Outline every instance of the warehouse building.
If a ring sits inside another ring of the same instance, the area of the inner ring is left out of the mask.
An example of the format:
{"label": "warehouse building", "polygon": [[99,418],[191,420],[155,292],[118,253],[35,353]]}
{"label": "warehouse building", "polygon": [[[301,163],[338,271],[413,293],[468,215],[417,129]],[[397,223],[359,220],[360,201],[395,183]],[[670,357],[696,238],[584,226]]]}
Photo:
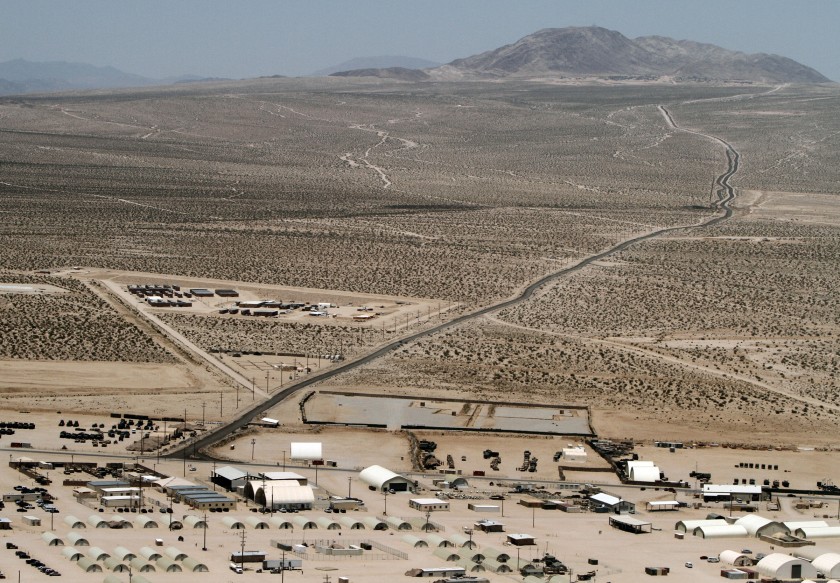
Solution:
{"label": "warehouse building", "polygon": [[236,491],[239,487],[244,486],[247,481],[247,473],[239,469],[232,466],[225,466],[214,470],[211,474],[211,482],[223,488],[228,491]]}
{"label": "warehouse building", "polygon": [[602,492],[589,497],[590,502],[595,509],[599,508],[615,514],[622,514],[635,513],[635,504],[612,495]]}
{"label": "warehouse building", "polygon": [[430,511],[450,511],[450,505],[448,501],[443,500],[436,498],[417,498],[408,500],[410,508],[423,512]]}

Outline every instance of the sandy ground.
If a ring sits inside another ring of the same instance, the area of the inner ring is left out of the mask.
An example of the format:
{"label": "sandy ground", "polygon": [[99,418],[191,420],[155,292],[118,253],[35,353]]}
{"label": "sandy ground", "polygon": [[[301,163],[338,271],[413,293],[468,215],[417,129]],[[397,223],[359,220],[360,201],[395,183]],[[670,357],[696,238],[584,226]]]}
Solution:
{"label": "sandy ground", "polygon": [[42,389],[55,394],[77,393],[81,391],[87,391],[123,389],[127,390],[168,391],[175,389],[197,388],[198,383],[185,366],[170,364],[109,362],[41,361],[4,360],[1,364],[0,389],[4,394]]}

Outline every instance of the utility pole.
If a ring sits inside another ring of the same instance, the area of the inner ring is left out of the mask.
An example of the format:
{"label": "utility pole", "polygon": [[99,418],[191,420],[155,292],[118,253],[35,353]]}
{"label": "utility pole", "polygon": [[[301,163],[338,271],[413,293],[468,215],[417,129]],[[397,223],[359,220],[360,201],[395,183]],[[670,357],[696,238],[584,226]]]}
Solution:
{"label": "utility pole", "polygon": [[351,486],[352,476],[348,476],[348,498],[352,497],[351,496]]}
{"label": "utility pole", "polygon": [[386,490],[383,491],[384,497],[384,510],[383,515],[387,516],[387,499],[388,491]]}
{"label": "utility pole", "polygon": [[[216,484],[215,480],[216,476],[216,463],[214,460],[213,465],[213,472],[211,480],[213,483],[213,488],[215,492],[216,490]],[[205,517],[206,519],[206,514]]]}
{"label": "utility pole", "polygon": [[252,446],[252,454],[251,459],[253,462],[254,458],[254,454],[256,439],[254,438],[252,438],[250,442]]}
{"label": "utility pole", "polygon": [[204,518],[203,539],[203,545],[202,549],[203,551],[207,551],[206,542],[206,537],[208,525],[207,524],[207,512],[205,508],[204,514]]}
{"label": "utility pole", "polygon": [[223,391],[220,391],[220,417],[223,417]]}
{"label": "utility pole", "polygon": [[240,567],[244,573],[244,554],[246,534],[244,529],[240,533],[241,539],[241,546],[240,563]]}
{"label": "utility pole", "polygon": [[205,425],[205,415],[206,403],[204,400],[202,403],[202,427],[206,426]]}

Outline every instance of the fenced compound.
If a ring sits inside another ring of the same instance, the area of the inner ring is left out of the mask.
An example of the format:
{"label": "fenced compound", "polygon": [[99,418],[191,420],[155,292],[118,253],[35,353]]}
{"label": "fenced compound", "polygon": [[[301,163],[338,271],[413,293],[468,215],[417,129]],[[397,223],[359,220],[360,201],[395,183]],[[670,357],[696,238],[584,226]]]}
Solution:
{"label": "fenced compound", "polygon": [[[404,552],[370,539],[346,539],[342,538],[316,539],[302,541],[298,538],[292,539],[272,539],[271,545],[276,548],[280,548],[301,558],[307,560],[408,560],[408,554]],[[356,553],[340,552],[351,550],[351,548],[361,551]],[[326,549],[332,549],[333,553]]]}

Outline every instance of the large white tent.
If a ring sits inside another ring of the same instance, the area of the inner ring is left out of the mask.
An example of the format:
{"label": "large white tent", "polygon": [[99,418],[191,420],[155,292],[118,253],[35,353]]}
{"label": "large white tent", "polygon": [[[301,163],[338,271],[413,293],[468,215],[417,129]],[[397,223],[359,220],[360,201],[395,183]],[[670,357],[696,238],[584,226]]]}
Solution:
{"label": "large white tent", "polygon": [[631,481],[640,482],[655,482],[660,480],[660,469],[651,461],[634,460],[627,462],[628,477]]}
{"label": "large white tent", "polygon": [[809,562],[792,556],[780,553],[771,553],[763,558],[757,563],[756,568],[759,574],[772,579],[783,580],[809,578],[813,578],[817,577],[817,569]]}
{"label": "large white tent", "polygon": [[714,538],[723,538],[744,537],[748,536],[748,531],[744,526],[738,525],[727,525],[710,525],[700,526],[694,529],[693,534],[700,537],[709,539]]}
{"label": "large white tent", "polygon": [[362,481],[380,491],[390,490],[399,491],[408,491],[413,485],[412,481],[381,466],[377,465],[373,465],[366,468],[360,472],[359,476]]}
{"label": "large white tent", "polygon": [[723,519],[699,519],[695,520],[688,520],[678,521],[675,525],[675,530],[678,532],[689,533],[693,533],[695,529],[701,526],[721,525],[725,525],[728,523]]}
{"label": "large white tent", "polygon": [[832,552],[830,553],[825,553],[813,559],[812,564],[819,573],[822,573],[825,577],[836,578],[840,577],[840,554]]}
{"label": "large white tent", "polygon": [[733,550],[724,550],[719,555],[719,559],[722,563],[738,567],[746,566],[750,566],[754,563],[752,557]]}
{"label": "large white tent", "polygon": [[809,540],[820,538],[836,538],[840,537],[840,526],[830,526],[826,527],[803,527],[799,528],[794,531],[795,536]]}
{"label": "large white tent", "polygon": [[767,518],[757,515],[751,514],[753,515],[746,515],[739,518],[735,521],[735,524],[742,526],[746,529],[750,536],[757,536],[760,530],[764,527],[772,523],[773,521]]}
{"label": "large white tent", "polygon": [[322,446],[322,442],[291,442],[290,458],[294,460],[313,461],[323,459]]}

